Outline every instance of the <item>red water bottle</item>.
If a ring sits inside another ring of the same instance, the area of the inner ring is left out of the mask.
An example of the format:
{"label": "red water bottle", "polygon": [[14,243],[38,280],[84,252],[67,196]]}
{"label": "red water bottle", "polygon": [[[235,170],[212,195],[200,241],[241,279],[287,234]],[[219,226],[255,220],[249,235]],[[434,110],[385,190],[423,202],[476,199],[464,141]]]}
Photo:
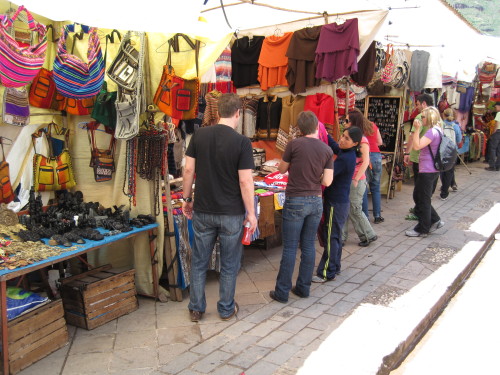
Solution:
{"label": "red water bottle", "polygon": [[242,241],[241,241],[243,245],[250,245],[251,241],[250,224],[251,223],[247,222],[244,227],[243,238],[242,236]]}

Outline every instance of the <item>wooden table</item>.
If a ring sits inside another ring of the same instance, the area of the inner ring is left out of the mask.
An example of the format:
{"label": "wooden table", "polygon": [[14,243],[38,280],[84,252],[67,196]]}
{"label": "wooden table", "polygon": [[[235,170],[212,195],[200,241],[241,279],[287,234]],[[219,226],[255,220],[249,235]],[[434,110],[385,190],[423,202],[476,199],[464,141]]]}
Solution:
{"label": "wooden table", "polygon": [[[115,242],[125,239],[134,237],[142,233],[147,232],[149,236],[151,262],[153,281],[153,295],[147,295],[158,299],[158,275],[156,265],[157,265],[155,241],[158,224],[154,223],[140,228],[134,228],[132,231],[106,237],[100,241],[96,241],[86,240],[86,243],[82,245],[76,245],[79,249],[63,252],[59,255],[48,258],[30,265],[12,270],[0,270],[0,294],[1,316],[2,351],[3,365],[3,374],[9,374],[8,324],[7,315],[7,297],[6,295],[7,281],[15,278],[74,257],[78,257],[84,254]],[[97,229],[102,233],[108,232],[101,228]]]}

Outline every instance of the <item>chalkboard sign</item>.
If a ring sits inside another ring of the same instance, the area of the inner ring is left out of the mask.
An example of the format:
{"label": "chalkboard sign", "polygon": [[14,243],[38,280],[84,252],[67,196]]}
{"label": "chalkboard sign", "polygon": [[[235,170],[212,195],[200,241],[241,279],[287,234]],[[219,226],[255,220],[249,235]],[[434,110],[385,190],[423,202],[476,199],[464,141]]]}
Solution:
{"label": "chalkboard sign", "polygon": [[380,131],[384,145],[379,147],[382,152],[394,152],[396,144],[397,132],[399,121],[400,106],[401,102],[401,97],[397,96],[369,96],[366,98],[368,101],[366,117],[377,125]]}
{"label": "chalkboard sign", "polygon": [[365,98],[358,100],[355,101],[355,107],[359,109],[363,113],[365,113]]}

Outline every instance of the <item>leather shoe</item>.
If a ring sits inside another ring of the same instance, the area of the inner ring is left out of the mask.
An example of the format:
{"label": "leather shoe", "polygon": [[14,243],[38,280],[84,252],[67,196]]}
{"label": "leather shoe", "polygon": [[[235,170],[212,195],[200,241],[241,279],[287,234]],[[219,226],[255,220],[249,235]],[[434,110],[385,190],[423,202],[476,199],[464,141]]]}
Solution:
{"label": "leather shoe", "polygon": [[378,238],[378,236],[375,236],[371,238],[360,242],[357,244],[362,247],[366,247],[369,246],[370,243],[376,241]]}
{"label": "leather shoe", "polygon": [[309,297],[299,292],[298,291],[294,286],[291,290],[291,292],[295,295],[300,298],[306,298]]}
{"label": "leather shoe", "polygon": [[280,303],[284,303],[282,304],[289,302],[286,300],[282,300],[276,297],[275,292],[276,291],[270,291],[269,294],[270,298]]}
{"label": "leather shoe", "polygon": [[381,217],[375,217],[374,222],[376,224],[378,224],[384,222],[385,219],[384,218],[380,216]]}
{"label": "leather shoe", "polygon": [[221,320],[225,321],[230,320],[233,316],[237,315],[238,311],[239,311],[239,307],[237,303],[235,302],[233,313],[226,317],[222,317],[221,315]]}
{"label": "leather shoe", "polygon": [[203,312],[199,311],[189,310],[190,314],[190,318],[192,322],[197,322],[201,320],[202,318]]}

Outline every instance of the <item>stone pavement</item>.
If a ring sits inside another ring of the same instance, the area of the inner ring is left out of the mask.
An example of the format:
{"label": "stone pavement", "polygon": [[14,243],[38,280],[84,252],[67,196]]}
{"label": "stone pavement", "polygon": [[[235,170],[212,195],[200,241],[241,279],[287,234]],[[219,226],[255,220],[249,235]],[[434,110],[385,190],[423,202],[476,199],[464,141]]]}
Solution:
{"label": "stone pavement", "polygon": [[[224,322],[219,319],[216,309],[218,286],[215,275],[210,274],[207,286],[207,311],[199,324],[190,322],[187,309],[188,297],[182,302],[155,303],[152,299],[140,298],[140,309],[91,331],[70,327],[71,339],[68,345],[21,372],[22,375],[35,374],[170,374],[263,375],[314,374],[317,368],[341,374],[360,374],[387,373],[425,328],[435,311],[457,281],[457,275],[466,275],[464,271],[478,255],[486,239],[500,223],[498,213],[471,225],[500,201],[500,173],[485,171],[482,162],[468,164],[472,176],[460,165],[456,172],[459,192],[450,194],[448,201],[441,201],[437,192],[432,203],[447,225],[425,238],[407,238],[403,232],[416,223],[403,220],[412,202],[412,184],[408,184],[391,200],[382,202],[385,222],[374,226],[379,239],[366,248],[358,247],[355,233],[351,233],[344,249],[342,274],[333,281],[323,284],[313,284],[310,297],[301,300],[291,294],[287,305],[271,301],[267,293],[273,289],[281,255],[281,247],[269,250],[246,248],[243,268],[238,278],[236,299],[241,307],[236,319]],[[318,244],[318,261],[322,251]]]}

